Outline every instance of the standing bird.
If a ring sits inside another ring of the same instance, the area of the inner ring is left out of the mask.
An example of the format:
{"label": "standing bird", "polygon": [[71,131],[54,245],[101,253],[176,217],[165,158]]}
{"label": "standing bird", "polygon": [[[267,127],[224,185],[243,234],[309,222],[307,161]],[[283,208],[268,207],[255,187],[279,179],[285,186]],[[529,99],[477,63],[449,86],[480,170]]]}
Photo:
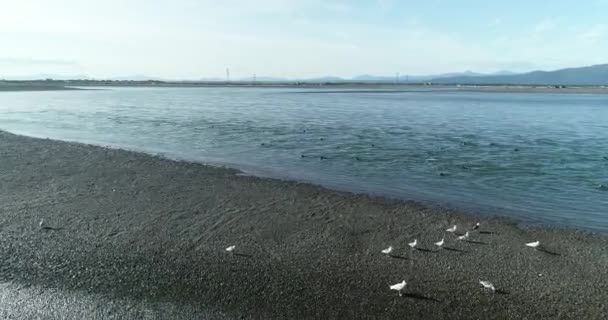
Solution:
{"label": "standing bird", "polygon": [[468,231],[463,235],[458,237],[457,240],[468,240],[469,236],[469,232]]}
{"label": "standing bird", "polygon": [[228,247],[224,250],[228,252],[233,252],[235,250],[236,246],[234,245]]}
{"label": "standing bird", "polygon": [[495,287],[491,282],[487,281],[481,281],[479,282],[485,289],[489,289],[493,292],[497,291],[496,290]]}
{"label": "standing bird", "polygon": [[411,248],[415,249],[417,245],[417,239],[416,239],[412,242],[408,243],[408,244]]}
{"label": "standing bird", "polygon": [[40,229],[45,230],[52,230],[57,231],[61,229],[62,228],[57,228],[49,226],[46,224],[44,219],[41,219],[39,223],[39,225]]}
{"label": "standing bird", "polygon": [[435,243],[435,245],[441,248],[444,244],[445,242],[445,238],[442,238],[442,240],[438,242]]}
{"label": "standing bird", "polygon": [[480,223],[478,221],[472,229],[475,230],[476,230],[480,227]]}
{"label": "standing bird", "polygon": [[383,254],[387,254],[387,255],[391,253],[393,251],[393,247],[391,246],[389,246],[389,247],[381,251]]}
{"label": "standing bird", "polygon": [[456,232],[457,228],[457,225],[454,225],[453,227],[446,229],[446,231],[452,233]]}
{"label": "standing bird", "polygon": [[400,283],[399,283],[389,286],[390,290],[394,290],[398,291],[400,297],[401,295],[402,297],[402,290],[406,287],[406,283],[407,284],[405,280],[404,280]]}
{"label": "standing bird", "polygon": [[538,248],[540,245],[540,241],[537,241],[533,242],[524,244],[529,247],[536,248]]}

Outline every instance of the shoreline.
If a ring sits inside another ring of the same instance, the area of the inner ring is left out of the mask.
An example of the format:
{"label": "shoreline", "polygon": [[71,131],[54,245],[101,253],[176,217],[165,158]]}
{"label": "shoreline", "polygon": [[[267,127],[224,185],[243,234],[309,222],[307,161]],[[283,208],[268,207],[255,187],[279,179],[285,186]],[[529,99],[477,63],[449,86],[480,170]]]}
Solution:
{"label": "shoreline", "polygon": [[391,202],[395,201],[413,204],[435,210],[452,212],[462,214],[479,219],[502,219],[510,222],[521,229],[549,229],[580,232],[602,235],[608,235],[603,229],[564,224],[536,221],[525,221],[509,213],[507,209],[496,207],[484,207],[480,205],[471,205],[465,206],[461,203],[455,203],[441,202],[436,199],[409,198],[402,196],[386,193],[369,191],[371,189],[346,187],[342,184],[332,184],[321,181],[303,178],[278,171],[267,170],[252,166],[223,161],[217,158],[209,159],[210,158],[198,159],[174,155],[165,150],[152,150],[128,145],[106,144],[100,141],[88,140],[81,141],[69,139],[65,140],[23,131],[7,131],[0,129],[0,133],[35,139],[48,140],[64,143],[89,146],[95,148],[99,148],[111,150],[118,150],[140,154],[164,160],[196,164],[226,170],[235,171],[235,175],[240,176],[274,180],[282,182],[289,182],[308,185],[324,190],[381,199]]}
{"label": "shoreline", "polygon": [[[590,232],[552,227],[520,228],[509,218],[485,217],[442,208],[426,207],[416,203],[331,190],[304,183],[242,175],[236,170],[165,159],[141,153],[74,143],[25,137],[0,131],[0,254],[7,260],[0,270],[0,281],[54,289],[60,292],[83,292],[116,299],[127,298],[188,308],[176,317],[193,317],[192,305],[221,311],[228,318],[394,318],[410,317],[426,319],[549,318],[573,318],[600,319],[607,311],[604,302],[608,297],[608,237]],[[480,220],[482,233],[473,233],[471,242],[459,242],[442,230],[454,224],[468,228]],[[387,287],[402,280],[408,281],[407,294],[401,298]],[[503,294],[484,292],[478,284],[479,278],[492,281]],[[522,245],[537,240],[547,244],[546,253]],[[405,243],[417,238],[426,251],[410,251]],[[450,250],[436,250],[432,244],[444,235]],[[379,253],[390,244],[396,248],[394,259]],[[41,230],[37,224],[43,217],[52,230]],[[237,244],[237,254],[227,254],[223,249]]]}
{"label": "shoreline", "polygon": [[0,83],[0,92],[25,92],[48,91],[70,91],[85,90],[89,89],[83,89],[66,86],[60,85],[45,85],[41,84],[41,85],[36,84],[34,85],[30,84],[24,85],[7,85]]}
{"label": "shoreline", "polygon": [[589,94],[604,95],[608,94],[608,86],[575,86],[561,87],[541,85],[474,85],[440,84],[427,85],[421,84],[370,83],[302,83],[298,84],[290,83],[259,83],[255,84],[247,82],[222,83],[211,83],[165,82],[161,83],[135,82],[119,83],[92,83],[73,81],[59,81],[59,84],[46,84],[42,82],[22,83],[18,81],[6,85],[0,82],[0,92],[46,91],[65,90],[104,90],[91,88],[173,88],[244,88],[275,89],[279,88],[292,89],[303,89],[316,90],[311,92],[302,91],[301,93],[379,93],[385,94],[415,92],[441,92],[451,90],[455,92],[521,93],[544,93],[567,94]]}

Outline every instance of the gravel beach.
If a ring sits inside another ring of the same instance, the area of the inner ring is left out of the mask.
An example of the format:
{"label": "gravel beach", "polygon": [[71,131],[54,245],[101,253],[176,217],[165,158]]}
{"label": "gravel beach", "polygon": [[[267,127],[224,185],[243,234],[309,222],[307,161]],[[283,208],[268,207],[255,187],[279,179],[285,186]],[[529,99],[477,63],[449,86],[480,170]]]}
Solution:
{"label": "gravel beach", "polygon": [[[423,206],[413,203],[334,191],[307,184],[241,175],[235,170],[171,160],[128,151],[20,136],[0,132],[0,317],[11,319],[170,319],[533,319],[606,319],[608,315],[608,236],[581,231],[555,228],[520,228],[511,220]],[[470,231],[469,241],[459,241],[444,230],[455,224],[462,233],[479,221],[482,227]],[[402,296],[388,288],[404,279],[408,283]],[[493,282],[496,292],[481,288],[480,279]],[[525,243],[540,240],[543,249],[526,248]],[[421,250],[413,250],[406,244],[417,238]],[[392,257],[380,252],[393,245]],[[444,237],[444,249],[433,245]],[[235,244],[233,253],[223,250]]]}

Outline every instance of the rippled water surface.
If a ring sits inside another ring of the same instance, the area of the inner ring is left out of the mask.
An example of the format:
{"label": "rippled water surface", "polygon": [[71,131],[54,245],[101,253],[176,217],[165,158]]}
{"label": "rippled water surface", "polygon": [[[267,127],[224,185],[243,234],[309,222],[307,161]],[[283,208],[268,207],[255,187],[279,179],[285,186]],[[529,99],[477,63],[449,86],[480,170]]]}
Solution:
{"label": "rippled water surface", "polygon": [[549,223],[608,231],[608,95],[562,94],[480,93],[450,91],[380,92],[366,91],[362,92],[255,88],[114,88],[110,90],[46,92],[0,92],[0,128],[17,133],[123,147],[192,160],[228,164],[256,174],[309,181],[335,188],[416,200],[515,217],[526,223]]}

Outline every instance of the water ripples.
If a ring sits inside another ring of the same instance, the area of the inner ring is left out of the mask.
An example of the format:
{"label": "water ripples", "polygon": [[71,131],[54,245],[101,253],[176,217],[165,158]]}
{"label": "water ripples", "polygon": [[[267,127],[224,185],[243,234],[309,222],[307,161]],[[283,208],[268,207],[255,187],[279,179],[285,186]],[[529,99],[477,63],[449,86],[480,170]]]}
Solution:
{"label": "water ripples", "polygon": [[560,224],[608,231],[608,191],[608,151],[608,96],[578,95],[452,92],[374,92],[356,93],[345,91],[328,92],[321,90],[308,94],[292,89],[199,89],[171,89],[119,88],[112,90],[0,94],[0,128],[21,133],[63,139],[121,146],[192,160],[227,163],[258,174],[304,180],[340,189],[384,195],[513,216],[525,222]]}

